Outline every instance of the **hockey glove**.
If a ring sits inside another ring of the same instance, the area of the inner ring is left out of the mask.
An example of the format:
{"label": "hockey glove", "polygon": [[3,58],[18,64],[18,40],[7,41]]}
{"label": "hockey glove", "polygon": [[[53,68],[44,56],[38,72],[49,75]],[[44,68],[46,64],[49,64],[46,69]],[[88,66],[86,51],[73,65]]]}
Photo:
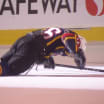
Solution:
{"label": "hockey glove", "polygon": [[44,68],[50,68],[54,69],[55,68],[55,64],[53,58],[51,57],[47,59],[46,59],[44,63]]}
{"label": "hockey glove", "polygon": [[86,59],[84,53],[82,49],[79,49],[77,53],[75,55],[74,60],[79,69],[83,69],[84,68],[86,63]]}

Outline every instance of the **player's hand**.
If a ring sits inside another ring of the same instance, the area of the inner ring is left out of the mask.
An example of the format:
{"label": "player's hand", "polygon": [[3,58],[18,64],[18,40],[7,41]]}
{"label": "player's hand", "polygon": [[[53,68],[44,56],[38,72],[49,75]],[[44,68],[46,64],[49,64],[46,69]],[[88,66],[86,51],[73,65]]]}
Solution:
{"label": "player's hand", "polygon": [[86,62],[86,58],[82,49],[79,49],[77,53],[78,54],[75,54],[74,62],[75,60],[75,62],[78,67],[78,68],[83,69],[85,66]]}
{"label": "player's hand", "polygon": [[53,58],[51,56],[50,58],[45,60],[44,64],[44,68],[50,68],[54,69],[55,68],[55,64]]}

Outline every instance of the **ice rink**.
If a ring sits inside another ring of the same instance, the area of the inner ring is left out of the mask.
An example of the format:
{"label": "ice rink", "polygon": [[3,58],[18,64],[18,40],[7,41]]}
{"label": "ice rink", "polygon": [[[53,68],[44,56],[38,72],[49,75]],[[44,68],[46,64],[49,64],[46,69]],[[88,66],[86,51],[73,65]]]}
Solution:
{"label": "ice rink", "polygon": [[[61,67],[58,66],[54,69],[56,70],[48,69],[44,69],[44,68],[41,64],[41,66],[34,65],[33,68],[24,73],[23,72],[20,76],[4,77],[0,77],[0,99],[1,97],[0,103],[3,104],[104,104],[104,97],[103,99],[104,93],[104,72],[90,71],[86,70],[82,70],[73,68]],[[95,66],[91,68],[104,70],[104,66],[99,67]],[[86,66],[89,67],[91,66]]]}
{"label": "ice rink", "polygon": [[[93,71],[87,70],[81,70],[73,68],[63,67],[56,67],[55,70],[48,69],[44,69],[43,66],[38,66],[34,65],[34,67],[26,72],[21,74],[21,76],[4,77],[0,77],[0,104],[104,104],[104,72]],[[104,70],[104,42],[102,43],[89,43],[88,46],[86,54],[87,60],[87,66],[85,67],[90,67],[96,69]],[[65,57],[65,58],[59,56],[55,58],[56,63],[71,65],[74,65],[74,63],[72,59]],[[0,56],[2,56],[9,48],[9,46],[0,46]]]}

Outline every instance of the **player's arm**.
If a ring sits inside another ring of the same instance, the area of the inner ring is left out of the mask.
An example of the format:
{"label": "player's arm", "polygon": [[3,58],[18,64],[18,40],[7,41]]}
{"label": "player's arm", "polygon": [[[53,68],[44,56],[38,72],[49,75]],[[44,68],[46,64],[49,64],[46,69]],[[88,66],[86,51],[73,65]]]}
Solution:
{"label": "player's arm", "polygon": [[55,64],[54,60],[52,56],[45,56],[44,59],[44,68],[50,68],[54,69],[55,68]]}
{"label": "player's arm", "polygon": [[78,68],[83,69],[85,66],[86,62],[86,58],[83,50],[79,48],[78,52],[74,55],[74,60],[76,64],[78,67]]}

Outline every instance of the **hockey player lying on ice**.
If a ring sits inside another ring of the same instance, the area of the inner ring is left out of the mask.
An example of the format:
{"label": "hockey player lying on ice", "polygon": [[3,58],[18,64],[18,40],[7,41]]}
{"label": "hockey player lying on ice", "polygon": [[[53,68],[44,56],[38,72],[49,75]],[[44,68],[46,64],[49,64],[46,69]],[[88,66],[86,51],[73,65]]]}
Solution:
{"label": "hockey player lying on ice", "polygon": [[86,40],[76,33],[67,29],[59,28],[45,28],[47,29],[42,29],[35,31],[31,32],[20,38],[15,42],[7,53],[2,57],[1,56],[0,71],[0,75],[3,76],[14,75],[18,75],[23,72],[30,68],[34,63],[39,64],[44,64],[44,67],[47,68],[55,68],[55,64],[53,58],[51,57],[55,54],[56,55],[69,56],[73,57],[78,68],[82,69],[84,68],[86,63],[86,59],[84,53],[84,49],[86,48],[85,43],[86,45]]}

